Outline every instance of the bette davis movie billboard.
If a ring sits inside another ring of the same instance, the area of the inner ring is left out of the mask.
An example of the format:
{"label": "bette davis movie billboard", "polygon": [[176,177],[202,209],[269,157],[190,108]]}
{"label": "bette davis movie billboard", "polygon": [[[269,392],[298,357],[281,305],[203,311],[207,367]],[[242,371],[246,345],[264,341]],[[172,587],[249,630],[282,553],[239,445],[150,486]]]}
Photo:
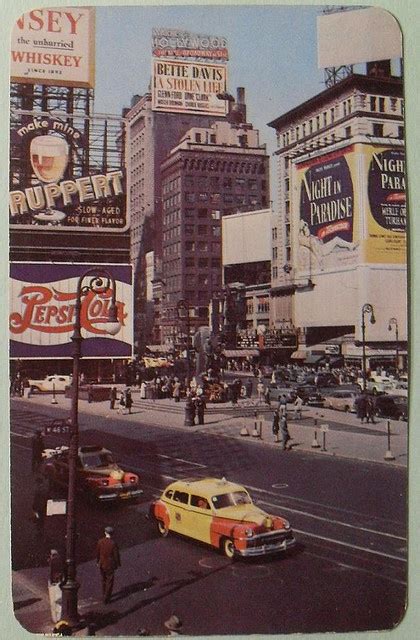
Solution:
{"label": "bette davis movie billboard", "polygon": [[[10,263],[10,307],[9,320],[10,354],[11,358],[61,358],[72,357],[73,349],[71,338],[74,330],[76,295],[79,277],[91,269],[106,269],[116,280],[116,300],[118,308],[119,331],[114,336],[107,333],[105,324],[108,320],[112,294],[110,289],[95,292],[91,291],[82,297],[81,311],[82,343],[82,356],[96,358],[132,357],[132,270],[130,265],[98,265],[55,263],[16,263]],[[89,278],[82,282],[87,283]]]}

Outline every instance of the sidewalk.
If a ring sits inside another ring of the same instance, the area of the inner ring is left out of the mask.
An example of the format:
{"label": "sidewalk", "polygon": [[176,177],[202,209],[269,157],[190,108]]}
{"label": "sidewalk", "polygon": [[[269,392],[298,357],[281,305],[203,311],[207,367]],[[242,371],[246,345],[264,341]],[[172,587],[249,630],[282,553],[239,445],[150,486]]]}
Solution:
{"label": "sidewalk", "polygon": [[[302,418],[295,420],[293,407],[288,406],[288,422],[293,451],[302,451],[315,455],[333,456],[407,467],[408,426],[407,422],[377,418],[376,424],[361,424],[355,414],[334,411],[329,409],[310,407],[303,407]],[[134,392],[132,414],[120,415],[117,410],[111,411],[108,402],[99,402],[89,403],[83,400],[79,400],[80,427],[83,431],[83,414],[99,416],[103,417],[105,422],[102,426],[108,430],[112,430],[112,426],[105,423],[112,415],[112,420],[123,421],[128,424],[145,423],[151,425],[182,429],[188,431],[193,430],[225,437],[245,439],[259,445],[279,447],[274,441],[271,426],[275,403],[271,407],[248,400],[240,400],[235,407],[229,403],[217,404],[209,403],[205,414],[205,425],[184,426],[185,402],[175,403],[172,399],[150,400],[141,400],[138,393]],[[16,403],[29,408],[31,404],[48,409],[52,419],[69,415],[70,407],[70,400],[62,395],[57,395],[57,404],[51,404],[51,395],[35,395],[28,399],[17,399]],[[387,427],[389,421],[391,434],[390,447],[391,455],[387,454],[388,448]],[[253,435],[256,421],[259,437]],[[249,435],[240,435],[246,431]]]}

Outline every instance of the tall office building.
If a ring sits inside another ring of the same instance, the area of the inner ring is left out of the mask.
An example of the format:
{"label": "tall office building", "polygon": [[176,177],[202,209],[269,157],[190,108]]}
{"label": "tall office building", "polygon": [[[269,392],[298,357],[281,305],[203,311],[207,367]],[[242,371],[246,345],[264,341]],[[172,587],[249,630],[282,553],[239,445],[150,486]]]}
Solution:
{"label": "tall office building", "polygon": [[185,299],[191,309],[191,326],[196,328],[208,324],[208,306],[213,297],[219,294],[222,286],[221,220],[224,216],[240,212],[264,209],[269,205],[269,158],[264,144],[259,142],[259,132],[243,121],[245,112],[235,108],[226,122],[216,122],[212,127],[192,127],[171,151],[161,167],[162,193],[162,274],[165,295],[162,302],[162,318],[156,318],[156,323],[162,327],[161,341],[170,341],[177,329],[177,301]]}
{"label": "tall office building", "polygon": [[152,320],[147,310],[146,254],[153,250],[155,263],[155,278],[158,278],[162,256],[162,190],[160,166],[170,152],[191,127],[210,127],[216,120],[225,120],[225,116],[220,117],[193,113],[160,112],[152,110],[152,93],[147,93],[143,96],[133,96],[131,108],[125,112],[127,127],[127,137],[126,142],[128,206],[131,218],[131,234],[130,257],[134,272],[135,286],[134,313],[134,332],[135,350],[138,354],[150,340],[154,343]]}
{"label": "tall office building", "polygon": [[[273,225],[272,308],[273,324],[280,318],[290,319],[300,330],[301,344],[308,347],[318,342],[333,341],[351,335],[352,339],[342,354],[349,361],[360,362],[362,313],[365,303],[373,304],[377,324],[369,326],[367,333],[372,363],[385,358],[394,359],[395,335],[388,329],[390,318],[396,318],[399,326],[400,357],[407,340],[406,225],[403,85],[400,77],[389,75],[390,67],[368,65],[368,75],[353,74],[269,123],[276,131],[277,141],[279,210]],[[305,355],[304,349],[297,356]]]}

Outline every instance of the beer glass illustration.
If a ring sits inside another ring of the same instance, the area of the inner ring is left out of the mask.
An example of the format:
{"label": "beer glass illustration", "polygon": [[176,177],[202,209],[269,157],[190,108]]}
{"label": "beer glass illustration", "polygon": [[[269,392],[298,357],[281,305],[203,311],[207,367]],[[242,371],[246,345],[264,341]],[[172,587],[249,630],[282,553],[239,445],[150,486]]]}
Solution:
{"label": "beer glass illustration", "polygon": [[[69,146],[66,140],[62,137],[51,135],[44,135],[33,138],[30,145],[30,159],[33,170],[37,178],[42,182],[46,183],[57,182],[63,177],[69,158]],[[45,210],[33,216],[40,221],[45,222],[59,223],[65,217],[66,213],[50,209]]]}

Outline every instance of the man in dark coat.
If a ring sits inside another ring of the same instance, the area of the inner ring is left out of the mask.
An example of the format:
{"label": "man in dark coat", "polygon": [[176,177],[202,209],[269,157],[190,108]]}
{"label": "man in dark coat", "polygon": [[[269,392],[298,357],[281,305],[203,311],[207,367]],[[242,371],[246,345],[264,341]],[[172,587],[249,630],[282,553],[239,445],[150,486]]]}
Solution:
{"label": "man in dark coat", "polygon": [[117,398],[117,388],[114,386],[113,386],[110,391],[110,408],[112,411],[115,407],[115,403]]}
{"label": "man in dark coat", "polygon": [[195,397],[194,402],[196,410],[196,414],[198,419],[198,424],[204,424],[204,416],[206,404],[204,395],[202,394]]}
{"label": "man in dark coat", "polygon": [[355,403],[356,407],[357,417],[361,419],[361,423],[363,423],[364,419],[367,418],[367,402],[368,400],[366,392],[362,392],[357,398]]}
{"label": "man in dark coat", "polygon": [[98,541],[96,551],[96,556],[97,564],[100,570],[102,581],[103,603],[109,603],[112,595],[114,580],[114,573],[117,568],[121,566],[120,555],[118,546],[112,537],[113,535],[113,527],[108,526],[104,529],[105,536]]}
{"label": "man in dark coat", "polygon": [[42,455],[45,447],[44,442],[42,435],[42,431],[38,429],[35,434],[32,438],[32,473],[36,472],[39,466],[42,461],[43,455]]}

